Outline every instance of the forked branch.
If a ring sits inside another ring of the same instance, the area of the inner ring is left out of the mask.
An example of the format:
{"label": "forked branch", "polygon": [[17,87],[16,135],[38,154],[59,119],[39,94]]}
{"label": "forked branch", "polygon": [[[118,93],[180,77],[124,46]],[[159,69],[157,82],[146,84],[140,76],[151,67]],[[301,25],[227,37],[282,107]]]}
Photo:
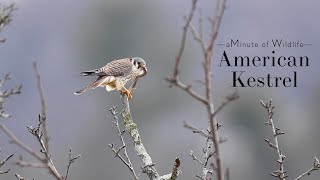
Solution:
{"label": "forked branch", "polygon": [[[113,122],[117,128],[122,145],[119,149],[115,149],[113,144],[109,144],[109,146],[115,155],[117,157],[125,164],[132,173],[135,179],[140,179],[136,174],[127,152],[127,148],[123,137],[123,133],[128,132],[128,133],[132,139],[135,152],[136,152],[140,159],[143,165],[141,171],[148,176],[150,180],[175,180],[181,172],[178,169],[180,165],[180,159],[176,158],[172,173],[160,176],[156,169],[151,157],[148,153],[143,144],[142,139],[139,133],[137,124],[134,122],[131,114],[129,102],[127,96],[121,95],[122,104],[122,108],[121,115],[125,128],[125,130],[121,130],[119,125],[119,121],[118,114],[115,106],[110,109],[110,111],[113,116],[114,120]],[[123,152],[124,157],[119,153]]]}
{"label": "forked branch", "polygon": [[[217,37],[222,17],[224,13],[225,8],[226,0],[217,0],[216,9],[214,17],[212,22],[212,28],[208,44],[205,44],[202,33],[202,19],[200,16],[199,24],[199,28],[200,32],[197,32],[194,27],[191,23],[194,13],[196,9],[197,0],[193,0],[191,9],[188,16],[185,18],[186,22],[183,28],[182,37],[179,49],[175,60],[175,64],[172,76],[167,77],[166,80],[170,83],[170,87],[175,86],[183,90],[195,99],[204,104],[207,110],[209,121],[208,119],[210,129],[209,134],[215,150],[215,155],[216,177],[217,180],[223,180],[223,170],[221,161],[221,157],[219,143],[219,136],[217,131],[218,127],[218,124],[216,119],[216,115],[225,105],[239,97],[238,95],[235,95],[227,101],[219,108],[215,110],[213,102],[212,93],[212,58],[214,43]],[[192,34],[195,39],[199,43],[203,53],[203,63],[204,79],[205,91],[204,95],[192,89],[191,85],[187,85],[179,80],[179,66],[181,62],[186,40],[188,29],[190,30]],[[205,134],[201,129],[197,132],[205,136],[206,132]],[[195,129],[191,128],[195,133]],[[200,177],[204,179],[204,176]]]}

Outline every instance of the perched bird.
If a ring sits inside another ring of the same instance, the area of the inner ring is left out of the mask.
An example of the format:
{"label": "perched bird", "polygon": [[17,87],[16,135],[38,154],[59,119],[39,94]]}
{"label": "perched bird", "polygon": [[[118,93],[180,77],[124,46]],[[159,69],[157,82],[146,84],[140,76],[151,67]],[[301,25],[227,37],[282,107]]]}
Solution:
{"label": "perched bird", "polygon": [[[86,76],[98,76],[97,80],[80,90],[74,93],[77,95],[81,94],[88,90],[93,89],[97,87],[105,87],[108,92],[116,89],[118,91],[123,94],[126,94],[130,100],[132,96],[131,92],[136,84],[138,78],[146,75],[147,71],[146,62],[142,58],[136,57],[132,57],[134,58],[129,58],[114,60],[110,62],[106,65],[100,68],[88,71],[81,72],[81,75]],[[125,86],[128,82],[134,78],[134,82],[128,90]]]}

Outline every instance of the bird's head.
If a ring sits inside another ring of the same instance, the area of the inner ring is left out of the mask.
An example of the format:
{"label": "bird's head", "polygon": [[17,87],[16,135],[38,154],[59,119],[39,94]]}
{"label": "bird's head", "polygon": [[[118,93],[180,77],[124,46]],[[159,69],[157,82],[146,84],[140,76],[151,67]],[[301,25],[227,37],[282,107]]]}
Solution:
{"label": "bird's head", "polygon": [[143,59],[138,57],[133,57],[135,58],[132,58],[133,65],[139,70],[140,70],[139,78],[140,77],[145,76],[147,74],[147,70],[146,63]]}

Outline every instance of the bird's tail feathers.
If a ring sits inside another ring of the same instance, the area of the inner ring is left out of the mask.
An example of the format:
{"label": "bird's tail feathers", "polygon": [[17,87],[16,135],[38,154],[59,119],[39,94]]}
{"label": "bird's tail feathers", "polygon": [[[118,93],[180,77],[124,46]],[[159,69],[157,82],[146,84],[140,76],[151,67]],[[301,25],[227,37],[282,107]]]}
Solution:
{"label": "bird's tail feathers", "polygon": [[77,95],[79,95],[87,91],[87,90],[94,89],[100,85],[103,81],[104,79],[101,77],[100,76],[97,80],[90,84],[80,90],[75,92],[74,94]]}

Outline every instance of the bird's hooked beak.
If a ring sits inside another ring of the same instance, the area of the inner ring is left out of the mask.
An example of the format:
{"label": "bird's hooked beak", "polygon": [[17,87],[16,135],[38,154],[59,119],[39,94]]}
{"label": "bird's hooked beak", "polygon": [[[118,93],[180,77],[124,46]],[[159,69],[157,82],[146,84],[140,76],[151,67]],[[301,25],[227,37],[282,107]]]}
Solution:
{"label": "bird's hooked beak", "polygon": [[144,65],[140,65],[140,67],[143,71],[144,72],[140,75],[138,76],[141,77],[142,77],[146,75],[147,73],[147,67]]}

